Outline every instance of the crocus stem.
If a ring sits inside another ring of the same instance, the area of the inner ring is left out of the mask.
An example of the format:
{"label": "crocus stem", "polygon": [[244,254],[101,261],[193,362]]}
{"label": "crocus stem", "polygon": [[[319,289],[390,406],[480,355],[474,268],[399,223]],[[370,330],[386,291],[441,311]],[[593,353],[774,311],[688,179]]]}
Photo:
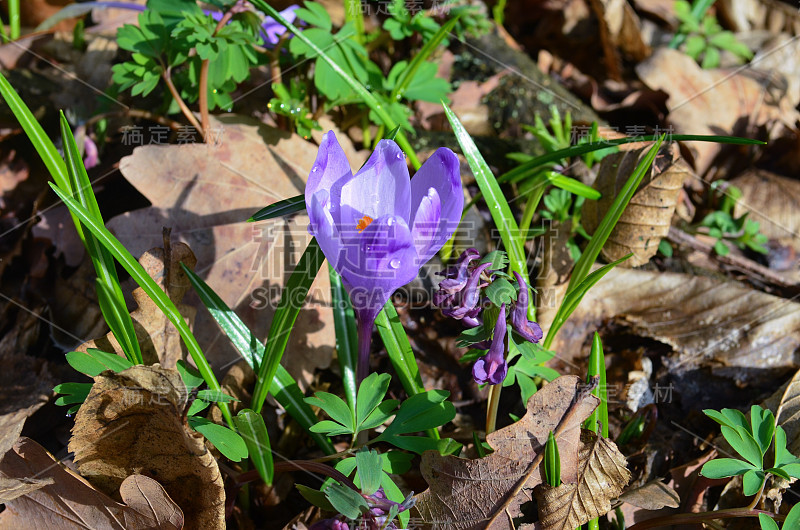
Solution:
{"label": "crocus stem", "polygon": [[358,339],[358,354],[357,377],[357,383],[359,387],[361,383],[369,373],[369,360],[371,345],[372,332],[375,320],[375,317],[363,319],[357,317]]}

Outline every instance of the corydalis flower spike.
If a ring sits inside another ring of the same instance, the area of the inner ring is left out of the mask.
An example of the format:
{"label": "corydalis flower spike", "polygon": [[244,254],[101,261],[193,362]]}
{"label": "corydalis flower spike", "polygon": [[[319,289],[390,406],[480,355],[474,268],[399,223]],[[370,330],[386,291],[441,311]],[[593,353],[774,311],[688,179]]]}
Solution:
{"label": "corydalis flower spike", "polygon": [[529,304],[528,286],[522,277],[518,272],[513,271],[519,285],[519,293],[511,319],[512,326],[517,333],[530,342],[537,343],[542,339],[543,333],[539,325],[535,322],[528,320],[527,315],[528,304]]}
{"label": "corydalis flower spike", "polygon": [[478,266],[471,274],[464,288],[453,300],[458,300],[458,306],[447,308],[443,308],[442,312],[445,316],[449,316],[456,319],[462,319],[467,316],[473,316],[477,304],[480,298],[480,293],[479,286],[481,275],[491,264],[485,263]]}
{"label": "corydalis flower spike", "polygon": [[467,282],[469,274],[468,269],[471,262],[481,257],[476,248],[469,248],[462,253],[454,266],[449,267],[447,271],[442,274],[447,278],[440,283],[439,288],[448,294],[454,294],[464,288]]}
{"label": "corydalis flower spike", "polygon": [[476,361],[473,367],[473,377],[477,383],[482,384],[488,383],[493,385],[501,383],[506,377],[508,366],[505,359],[505,342],[507,331],[505,303],[501,306],[491,345],[486,355]]}

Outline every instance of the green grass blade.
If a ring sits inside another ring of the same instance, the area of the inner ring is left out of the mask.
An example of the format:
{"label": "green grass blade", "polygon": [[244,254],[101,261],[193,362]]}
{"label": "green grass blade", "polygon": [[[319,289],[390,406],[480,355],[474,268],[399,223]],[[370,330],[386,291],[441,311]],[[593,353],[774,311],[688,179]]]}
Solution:
{"label": "green grass blade", "polygon": [[549,349],[554,339],[561,327],[567,320],[577,307],[582,299],[591,287],[596,283],[615,266],[631,257],[633,254],[629,254],[616,261],[603,266],[591,273],[579,284],[573,288],[568,288],[567,292],[554,318],[543,344],[544,349]]}
{"label": "green grass blade", "polygon": [[[602,343],[599,334],[595,332],[593,338],[588,364],[587,377],[587,384],[595,376],[599,377],[598,385],[591,393],[601,400],[600,404],[584,423],[584,428],[592,431],[596,433],[601,432],[603,437],[608,437],[608,409],[605,360]],[[598,430],[598,422],[602,429]]]}
{"label": "green grass blade", "polygon": [[[77,216],[80,221],[117,260],[159,308],[177,329],[202,377],[211,390],[222,390],[209,364],[187,324],[177,308],[167,295],[123,245],[103,226],[95,221],[93,217],[86,209],[73,199],[64,191],[50,182],[51,187],[72,212]],[[232,418],[227,404],[219,403],[220,408],[229,426],[233,427]]]}
{"label": "green grass blade", "polygon": [[397,83],[390,96],[390,101],[397,101],[398,97],[402,97],[421,65],[425,62],[436,49],[443,40],[447,37],[458,21],[458,15],[444,23],[434,35],[419,51],[400,75]]}
{"label": "green grass blade", "polygon": [[[84,233],[79,222],[75,226],[81,233],[88,253],[93,263],[97,276],[98,295],[102,314],[128,359],[135,364],[142,364],[143,358],[132,320],[128,311],[116,271],[114,260],[106,248],[101,245],[91,233]],[[60,125],[65,154],[65,158],[70,187],[74,197],[93,217],[99,225],[104,225],[100,211],[74,137],[64,114],[60,112]]]}
{"label": "green grass blade", "polygon": [[[474,142],[457,117],[447,105],[443,104],[445,112],[463,153],[467,160],[475,178],[489,208],[493,220],[500,234],[503,243],[508,254],[511,271],[519,273],[530,286],[525,249],[520,243],[520,231],[497,181]],[[531,302],[528,309],[529,318],[535,321],[535,311]]]}
{"label": "green grass blade", "polygon": [[664,138],[662,135],[636,167],[624,185],[620,190],[611,206],[604,216],[578,261],[574,267],[567,291],[571,290],[586,277],[617,222],[649,170],[662,144]]}
{"label": "green grass blade", "polygon": [[263,208],[251,216],[247,222],[261,221],[289,215],[298,212],[304,211],[306,207],[304,195],[299,195],[282,200]]}
{"label": "green grass blade", "polygon": [[351,410],[356,410],[356,400],[357,390],[356,375],[358,359],[358,342],[357,327],[353,309],[348,295],[343,285],[340,275],[329,264],[329,275],[331,287],[337,355],[342,375],[342,380],[345,390],[346,398]]}
{"label": "green grass blade", "polygon": [[[425,391],[413,351],[410,343],[394,306],[390,299],[376,318],[376,325],[390,359],[403,387],[410,397]],[[430,429],[426,431],[429,437],[435,439],[440,439],[437,429]]]}
{"label": "green grass blade", "polygon": [[248,449],[250,459],[262,479],[267,485],[271,485],[274,475],[274,465],[270,441],[266,426],[263,417],[259,414],[249,409],[242,409],[234,419],[236,429],[244,441]]}
{"label": "green grass blade", "polygon": [[288,343],[290,332],[295,322],[312,283],[317,275],[325,258],[315,238],[309,244],[291,275],[283,292],[271,324],[266,343],[264,359],[257,374],[257,381],[253,394],[252,407],[256,412],[260,412],[278,368],[280,361]]}
{"label": "green grass blade", "polygon": [[[363,101],[371,110],[375,112],[386,127],[391,130],[398,125],[386,111],[383,106],[370,91],[345,71],[299,29],[284,19],[277,10],[272,7],[264,0],[251,0],[252,5],[267,14],[294,34],[295,38],[299,39],[323,60],[361,97]],[[397,142],[408,157],[415,169],[419,169],[421,164],[404,133],[400,132],[397,137]]]}
{"label": "green grass blade", "polygon": [[[604,140],[600,142],[589,143],[573,146],[540,156],[522,164],[497,178],[500,183],[509,182],[517,182],[529,176],[548,164],[555,163],[565,159],[614,146],[637,142],[652,141],[658,140],[659,136],[651,135],[647,136]],[[749,139],[726,136],[708,135],[673,135],[669,137],[670,141],[698,141],[740,145],[764,145],[765,142]]]}
{"label": "green grass blade", "polygon": [[345,0],[345,6],[346,22],[353,22],[356,33],[355,38],[360,44],[364,44],[365,26],[361,0]]}
{"label": "green grass blade", "polygon": [[11,40],[15,40],[19,38],[21,33],[20,0],[9,0],[8,5],[10,36]]}
{"label": "green grass blade", "polygon": [[[256,373],[264,358],[265,348],[252,332],[239,317],[213,290],[205,281],[181,263],[183,269],[201,300],[238,352]],[[328,438],[320,434],[310,432],[310,428],[317,423],[317,418],[310,406],[304,401],[305,397],[294,379],[283,366],[279,365],[269,391],[286,411],[293,418],[303,427],[322,450],[328,454],[332,454],[336,451]]]}

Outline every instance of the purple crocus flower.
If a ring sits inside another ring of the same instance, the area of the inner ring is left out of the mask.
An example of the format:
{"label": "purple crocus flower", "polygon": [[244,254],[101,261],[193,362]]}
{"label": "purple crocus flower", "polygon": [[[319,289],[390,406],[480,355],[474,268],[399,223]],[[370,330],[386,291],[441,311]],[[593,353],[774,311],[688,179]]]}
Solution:
{"label": "purple crocus flower", "polygon": [[376,316],[395,290],[415,278],[421,266],[429,260],[451,236],[458,224],[463,206],[463,194],[457,157],[450,149],[440,148],[428,159],[410,181],[404,154],[393,140],[382,140],[363,167],[354,176],[347,159],[333,132],[329,131],[324,136],[305,189],[305,201],[310,221],[309,230],[316,238],[326,258],[341,276],[351,298],[359,326],[359,348],[358,381],[367,376],[371,333]]}
{"label": "purple crocus flower", "polygon": [[507,331],[505,303],[501,306],[499,315],[495,326],[493,338],[487,354],[477,360],[473,366],[473,377],[478,384],[499,384],[505,379],[508,368],[505,357],[505,353],[506,347],[505,342]]}
{"label": "purple crocus flower", "polygon": [[519,292],[515,307],[512,314],[511,321],[514,330],[525,339],[533,343],[537,343],[543,338],[543,332],[539,325],[535,322],[528,320],[527,316],[528,302],[529,298],[528,291],[528,286],[522,277],[518,272],[514,271],[519,287]]}

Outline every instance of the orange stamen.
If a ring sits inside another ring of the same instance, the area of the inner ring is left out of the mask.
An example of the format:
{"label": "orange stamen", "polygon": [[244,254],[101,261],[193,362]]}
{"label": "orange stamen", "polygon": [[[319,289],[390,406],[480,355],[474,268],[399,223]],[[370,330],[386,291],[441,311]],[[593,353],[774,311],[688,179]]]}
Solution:
{"label": "orange stamen", "polygon": [[364,217],[359,220],[356,226],[360,233],[361,232],[369,226],[373,221],[374,220],[370,217],[365,215]]}

